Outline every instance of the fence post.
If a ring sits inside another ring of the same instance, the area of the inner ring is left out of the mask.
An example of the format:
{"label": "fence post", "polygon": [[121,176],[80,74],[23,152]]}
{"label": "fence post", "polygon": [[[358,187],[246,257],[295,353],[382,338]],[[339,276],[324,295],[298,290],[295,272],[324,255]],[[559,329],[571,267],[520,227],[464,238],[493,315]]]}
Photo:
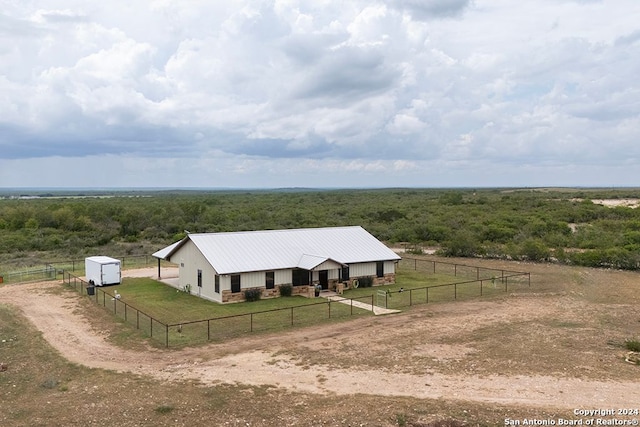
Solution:
{"label": "fence post", "polygon": [[458,299],[457,298],[457,283],[454,283],[454,300]]}
{"label": "fence post", "polygon": [[480,296],[484,295],[483,294],[483,282],[484,281],[480,280]]}
{"label": "fence post", "polygon": [[429,289],[428,287],[424,289],[426,289],[426,303],[430,302],[429,301]]}
{"label": "fence post", "polygon": [[167,324],[165,325],[166,329],[166,348],[170,347],[169,346],[169,325]]}
{"label": "fence post", "polygon": [[209,342],[210,338],[210,319],[208,319],[207,322],[207,339]]}
{"label": "fence post", "polygon": [[353,298],[351,298],[350,301],[350,315],[353,316]]}
{"label": "fence post", "polygon": [[250,313],[250,332],[253,332],[253,313]]}
{"label": "fence post", "polygon": [[418,259],[414,258],[414,270],[417,270],[417,260]]}
{"label": "fence post", "polygon": [[136,310],[136,329],[139,329],[139,310]]}
{"label": "fence post", "polygon": [[505,293],[508,292],[508,277],[509,276],[505,277]]}
{"label": "fence post", "polygon": [[457,277],[457,264],[454,264],[454,277]]}
{"label": "fence post", "polygon": [[409,289],[410,295],[410,306],[412,306],[412,289]]}
{"label": "fence post", "polygon": [[328,317],[330,320],[331,316],[331,300],[328,300]]}

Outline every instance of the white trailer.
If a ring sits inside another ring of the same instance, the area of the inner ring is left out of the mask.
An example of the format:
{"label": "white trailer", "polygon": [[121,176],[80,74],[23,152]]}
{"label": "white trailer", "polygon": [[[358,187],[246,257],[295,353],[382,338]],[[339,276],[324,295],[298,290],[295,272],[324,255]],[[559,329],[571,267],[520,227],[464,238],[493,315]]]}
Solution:
{"label": "white trailer", "polygon": [[87,282],[92,285],[97,286],[101,286],[117,284],[121,283],[121,271],[120,260],[104,256],[93,256],[85,259],[85,274]]}

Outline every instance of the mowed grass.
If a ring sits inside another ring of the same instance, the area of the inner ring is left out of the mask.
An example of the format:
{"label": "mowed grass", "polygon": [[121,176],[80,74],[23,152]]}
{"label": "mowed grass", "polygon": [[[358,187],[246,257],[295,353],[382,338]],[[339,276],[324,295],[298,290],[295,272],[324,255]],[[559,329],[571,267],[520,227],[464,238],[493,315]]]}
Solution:
{"label": "mowed grass", "polygon": [[[350,289],[343,294],[344,298],[352,298],[364,301],[369,298],[374,304],[392,309],[398,309],[414,305],[430,303],[491,296],[505,293],[505,282],[500,277],[480,280],[474,280],[474,278],[454,276],[447,274],[429,274],[422,270],[401,268],[397,271],[395,284],[364,288]],[[509,278],[512,287],[523,282],[523,278]],[[379,290],[387,294],[383,297],[378,295]]]}
{"label": "mowed grass", "polygon": [[[299,296],[265,299],[257,301],[228,304],[220,304],[202,299],[148,278],[125,278],[121,285],[98,288],[96,295],[90,297],[129,323],[144,331],[158,342],[172,347],[210,341],[218,341],[256,332],[273,332],[293,327],[299,327],[340,320],[354,316],[373,315],[370,311],[320,298],[312,299]],[[116,290],[121,296],[120,300],[114,300]]]}
{"label": "mowed grass", "polygon": [[[307,298],[298,296],[264,299],[258,301],[227,304],[211,302],[148,278],[125,278],[121,285],[98,288],[96,295],[92,297],[95,301],[151,337],[158,343],[173,347],[211,341],[220,341],[249,333],[264,332],[275,332],[293,327],[301,327],[347,319],[356,316],[372,316],[371,312],[349,304],[334,302],[321,298]],[[398,270],[395,284],[365,288],[351,289],[344,292],[344,298],[394,309],[401,309],[420,304],[442,302],[504,294],[506,285],[501,278],[478,281],[469,278],[440,273],[432,274],[422,269],[404,268]],[[120,301],[113,298],[116,291],[121,295]]]}
{"label": "mowed grass", "polygon": [[295,296],[280,298],[262,299],[258,301],[226,304],[221,304],[209,301],[176,289],[152,279],[144,278],[124,278],[122,285],[110,286],[103,289],[108,293],[113,295],[116,290],[121,296],[121,301],[129,304],[144,312],[149,314],[165,323],[173,324],[231,316],[244,315],[249,313],[318,304],[327,301],[320,299],[312,299],[299,296]]}

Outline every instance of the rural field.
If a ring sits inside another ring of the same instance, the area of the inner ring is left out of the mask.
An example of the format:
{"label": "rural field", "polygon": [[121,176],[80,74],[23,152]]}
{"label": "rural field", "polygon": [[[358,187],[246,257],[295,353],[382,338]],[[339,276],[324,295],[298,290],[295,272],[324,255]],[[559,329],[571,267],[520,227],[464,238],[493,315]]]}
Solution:
{"label": "rural field", "polygon": [[633,423],[640,415],[631,414],[591,416],[573,410],[640,410],[640,366],[624,360],[630,357],[625,344],[640,337],[640,275],[636,272],[529,262],[456,259],[463,264],[531,272],[531,287],[515,288],[504,294],[453,302],[426,304],[403,308],[401,313],[286,330],[269,334],[249,335],[220,343],[177,349],[161,349],[148,343],[109,312],[56,281],[0,286],[0,360],[5,370],[0,373],[0,425],[5,426],[215,426],[425,426],[494,425],[542,423],[564,425],[563,420],[611,424],[615,419]]}

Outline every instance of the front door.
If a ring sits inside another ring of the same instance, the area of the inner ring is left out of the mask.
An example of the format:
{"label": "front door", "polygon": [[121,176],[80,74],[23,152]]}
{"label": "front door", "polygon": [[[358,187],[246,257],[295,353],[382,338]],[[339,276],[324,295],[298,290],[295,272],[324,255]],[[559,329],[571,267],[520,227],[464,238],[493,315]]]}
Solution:
{"label": "front door", "polygon": [[328,289],[328,270],[320,270],[319,273],[319,283],[321,286],[323,290]]}

